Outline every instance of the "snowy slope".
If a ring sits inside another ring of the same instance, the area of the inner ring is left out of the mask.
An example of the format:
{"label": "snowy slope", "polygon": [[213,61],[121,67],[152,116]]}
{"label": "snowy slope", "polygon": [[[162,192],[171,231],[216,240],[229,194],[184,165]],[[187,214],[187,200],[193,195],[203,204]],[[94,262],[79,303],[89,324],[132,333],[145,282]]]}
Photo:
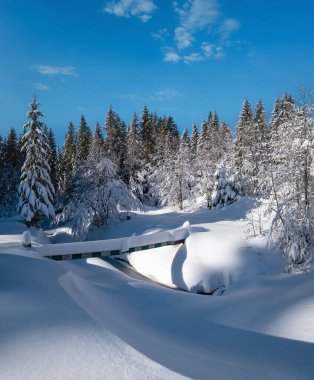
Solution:
{"label": "snowy slope", "polygon": [[[201,379],[313,379],[314,331],[314,274],[290,275],[280,273],[280,264],[262,249],[261,242],[246,242],[241,235],[245,226],[244,217],[251,204],[244,201],[221,211],[208,212],[201,211],[193,214],[178,213],[167,210],[150,211],[118,225],[94,232],[89,238],[113,238],[165,230],[180,226],[187,218],[192,224],[192,246],[206,247],[205,251],[195,252],[197,257],[186,257],[184,262],[175,261],[182,279],[188,281],[188,273],[193,276],[204,265],[206,269],[196,276],[206,279],[210,271],[209,258],[202,253],[215,253],[207,239],[212,232],[218,238],[215,247],[222,254],[228,247],[228,260],[219,262],[219,273],[240,274],[229,282],[230,287],[219,297],[181,292],[129,277],[100,259],[92,259],[60,262],[17,256],[23,252],[17,239],[23,231],[23,225],[10,223],[0,225],[6,235],[0,237],[0,257],[0,338],[1,344],[0,367],[1,379],[143,379],[167,379],[187,377]],[[173,251],[156,253],[155,263],[164,264],[157,274],[162,277],[169,277],[169,264],[178,251],[176,247],[165,247]],[[262,256],[253,254],[253,259],[245,257],[250,253],[260,251]],[[242,260],[239,266],[229,264],[234,259]],[[234,231],[232,239],[227,239],[226,234]],[[149,256],[152,251],[145,251],[145,261]],[[233,250],[234,246],[251,248]],[[141,264],[145,269],[149,269],[149,264]],[[211,281],[200,285],[206,287]],[[57,233],[53,238],[58,242]]]}

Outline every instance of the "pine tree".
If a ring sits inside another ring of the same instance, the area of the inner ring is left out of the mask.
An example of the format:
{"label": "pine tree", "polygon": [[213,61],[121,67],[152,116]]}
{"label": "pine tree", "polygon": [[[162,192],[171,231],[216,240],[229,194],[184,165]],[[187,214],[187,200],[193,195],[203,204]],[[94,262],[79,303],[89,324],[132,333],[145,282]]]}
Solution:
{"label": "pine tree", "polygon": [[145,105],[141,116],[140,127],[140,132],[141,152],[141,156],[143,160],[145,163],[149,163],[152,161],[152,157],[154,153],[154,138],[153,119],[151,115],[149,113],[147,106]]}
{"label": "pine tree", "polygon": [[195,163],[196,158],[197,154],[197,149],[199,137],[199,133],[198,129],[194,123],[193,122],[192,129],[191,137],[190,139],[191,151],[193,163]]}
{"label": "pine tree", "polygon": [[104,142],[104,147],[105,155],[113,162],[119,167],[120,175],[121,173],[121,169],[122,153],[125,148],[126,130],[125,126],[121,120],[117,113],[114,112],[111,106],[110,107],[106,117],[105,126],[105,130],[106,134]]}
{"label": "pine tree", "polygon": [[118,162],[116,155],[117,137],[118,131],[117,133],[117,128],[115,120],[115,113],[112,108],[112,106],[110,106],[108,112],[106,116],[105,127],[104,126],[105,131],[104,150],[107,157],[112,161],[116,163]]}
{"label": "pine tree", "polygon": [[70,197],[72,188],[71,181],[73,175],[74,167],[76,156],[76,135],[74,125],[70,122],[68,126],[67,132],[65,136],[63,147],[62,146],[61,159],[59,165],[59,182],[58,186],[60,190],[62,195],[66,194]]}
{"label": "pine tree", "polygon": [[209,126],[207,122],[203,122],[201,126],[200,136],[198,140],[197,155],[197,164],[198,180],[199,194],[205,198],[207,207],[209,210],[212,206],[212,202],[211,195],[213,190],[214,180],[213,173],[214,175],[215,169],[212,160],[211,152],[210,135]]}
{"label": "pine tree", "polygon": [[120,177],[127,185],[129,182],[129,166],[127,160],[127,149],[126,145],[127,141],[127,129],[126,125],[124,121],[120,121],[118,125],[118,130],[119,142],[118,149],[119,147],[118,154],[119,159],[118,166],[119,170],[118,171]]}
{"label": "pine tree", "polygon": [[[243,104],[238,123],[236,127],[235,152],[235,163],[237,170],[239,174],[242,178],[250,178],[253,172],[251,161],[254,144],[254,130],[253,115],[251,109],[250,103],[246,99]],[[246,188],[247,192],[250,192],[251,189]]]}
{"label": "pine tree", "polygon": [[230,128],[227,123],[223,122],[222,120],[221,125],[219,132],[219,138],[220,142],[219,145],[221,150],[222,160],[226,165],[226,163],[227,159],[229,162],[233,160],[232,153],[232,146],[233,148],[232,141],[232,133]]}
{"label": "pine tree", "polygon": [[57,189],[57,181],[58,183],[57,176],[57,147],[55,139],[54,133],[51,128],[44,133],[47,135],[47,142],[49,147],[48,156],[48,162],[50,169],[50,175],[51,181],[54,187],[54,189]]}
{"label": "pine tree", "polygon": [[253,170],[252,174],[253,192],[256,194],[261,194],[267,187],[267,175],[269,143],[269,131],[266,122],[266,118],[263,104],[261,100],[256,104],[254,115],[254,143],[252,151],[252,160]]}
{"label": "pine tree", "polygon": [[40,119],[44,114],[38,109],[39,105],[35,96],[30,105],[30,110],[26,116],[29,121],[23,126],[24,134],[22,140],[22,149],[25,153],[26,157],[21,174],[21,181],[19,187],[19,197],[18,210],[22,218],[26,221],[29,226],[38,226],[43,217],[54,217],[55,213],[53,205],[54,189],[50,177],[50,168],[48,162],[48,157],[49,147],[47,143],[47,136],[44,135],[45,124]]}
{"label": "pine tree", "polygon": [[104,155],[104,139],[102,133],[101,128],[99,123],[97,123],[95,127],[95,128],[92,139],[92,143],[89,154],[89,159],[93,160],[95,163],[99,162]]}
{"label": "pine tree", "polygon": [[0,187],[4,189],[3,203],[5,206],[2,213],[6,215],[11,215],[16,212],[17,200],[17,191],[19,180],[21,165],[20,158],[17,135],[15,129],[11,128],[9,133],[3,145],[2,152],[3,165],[2,168],[1,183]]}
{"label": "pine tree", "polygon": [[80,125],[77,135],[76,142],[76,160],[79,161],[86,160],[88,157],[89,151],[91,144],[92,138],[92,134],[90,129],[86,122],[85,118],[82,114]]}
{"label": "pine tree", "polygon": [[180,142],[179,150],[177,155],[174,175],[176,176],[174,178],[177,183],[177,197],[179,209],[183,211],[183,203],[186,199],[190,204],[192,200],[193,190],[195,183],[195,173],[192,160],[193,160],[192,156],[191,147],[191,141],[188,135],[187,128],[183,132]]}
{"label": "pine tree", "polygon": [[217,113],[215,112],[210,123],[209,125],[208,123],[208,141],[210,153],[210,159],[213,165],[216,166],[221,156],[221,151],[219,135],[219,118]]}
{"label": "pine tree", "polygon": [[141,192],[139,188],[139,172],[141,168],[140,155],[140,140],[139,131],[138,118],[135,112],[132,117],[131,125],[129,127],[127,133],[127,141],[126,145],[127,149],[127,159],[129,171],[129,175],[130,181],[129,179],[131,189],[137,194],[140,194]]}

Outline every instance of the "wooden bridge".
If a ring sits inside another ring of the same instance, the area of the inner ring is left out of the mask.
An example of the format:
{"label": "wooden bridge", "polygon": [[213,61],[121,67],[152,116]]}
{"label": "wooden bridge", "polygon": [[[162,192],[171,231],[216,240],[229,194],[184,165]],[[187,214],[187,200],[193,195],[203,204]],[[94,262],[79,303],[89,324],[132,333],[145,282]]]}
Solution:
{"label": "wooden bridge", "polygon": [[95,257],[106,257],[139,251],[152,249],[164,246],[184,243],[190,232],[190,226],[189,222],[185,222],[183,226],[177,229],[154,233],[146,235],[134,236],[116,239],[69,243],[40,245],[34,248],[38,253],[47,258],[59,261],[61,260],[84,259]]}

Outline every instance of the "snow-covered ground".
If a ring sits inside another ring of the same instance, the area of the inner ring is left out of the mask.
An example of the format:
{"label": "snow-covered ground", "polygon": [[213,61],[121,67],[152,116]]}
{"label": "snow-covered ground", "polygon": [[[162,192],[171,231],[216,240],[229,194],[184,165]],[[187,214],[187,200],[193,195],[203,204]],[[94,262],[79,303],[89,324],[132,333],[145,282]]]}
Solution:
{"label": "snow-covered ground", "polygon": [[[283,273],[284,263],[279,256],[267,251],[263,239],[246,240],[244,232],[247,227],[245,215],[253,205],[250,200],[242,200],[224,210],[181,213],[164,209],[134,215],[129,221],[90,233],[89,240],[110,239],[178,228],[188,219],[191,224],[191,234],[184,245],[159,248],[128,255],[129,260],[137,270],[166,284],[198,292],[224,291],[220,297],[178,291],[128,276],[99,258],[58,262],[42,259],[39,254],[22,248],[20,242],[25,226],[16,220],[0,220],[0,367],[1,379],[174,379],[186,378],[207,379],[312,379],[314,371],[314,273],[291,275]],[[32,230],[35,245],[70,241],[65,229],[49,231],[49,238]]]}

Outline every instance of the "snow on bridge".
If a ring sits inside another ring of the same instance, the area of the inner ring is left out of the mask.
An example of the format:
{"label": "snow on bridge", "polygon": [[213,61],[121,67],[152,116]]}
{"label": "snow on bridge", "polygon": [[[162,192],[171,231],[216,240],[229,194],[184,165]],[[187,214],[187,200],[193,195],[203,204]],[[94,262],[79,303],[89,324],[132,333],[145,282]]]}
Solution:
{"label": "snow on bridge", "polygon": [[39,253],[46,258],[57,260],[84,259],[94,257],[103,257],[117,255],[124,253],[129,253],[142,250],[146,250],[169,245],[173,245],[183,243],[190,233],[190,222],[185,222],[182,227],[176,229],[154,233],[146,235],[134,236],[115,239],[81,242],[54,244],[41,245],[33,248]]}

